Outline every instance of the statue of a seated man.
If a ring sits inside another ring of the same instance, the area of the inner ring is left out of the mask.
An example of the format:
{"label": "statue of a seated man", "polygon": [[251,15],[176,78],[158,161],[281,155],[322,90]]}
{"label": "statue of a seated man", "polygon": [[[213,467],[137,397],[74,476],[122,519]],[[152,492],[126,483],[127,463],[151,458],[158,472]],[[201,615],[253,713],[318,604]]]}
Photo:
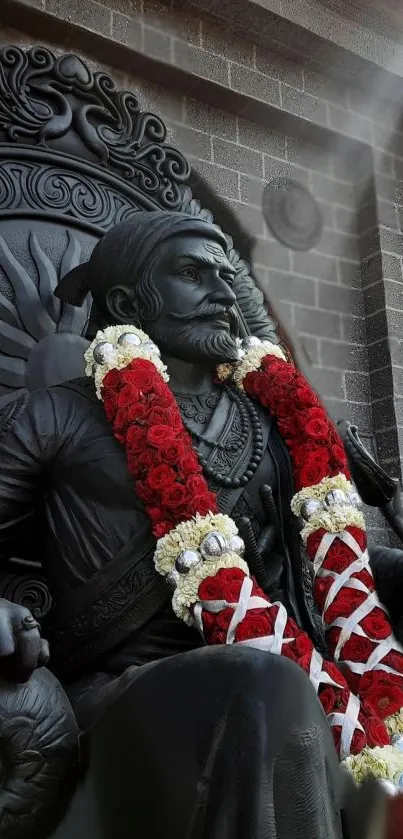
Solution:
{"label": "statue of a seated man", "polygon": [[[110,796],[116,796],[118,787],[126,789],[125,806],[114,808],[115,834],[120,839],[134,835],[151,839],[295,839],[303,834],[311,839],[339,839],[344,835],[339,803],[339,767],[326,720],[306,675],[286,659],[239,647],[204,647],[199,634],[173,616],[169,588],[155,571],[152,559],[155,543],[143,505],[136,496],[122,446],[114,438],[91,380],[81,379],[22,398],[4,423],[0,443],[0,535],[4,555],[12,553],[15,534],[35,508],[40,514],[40,555],[56,605],[46,633],[50,643],[50,666],[64,684],[83,732],[93,727],[105,712],[116,749],[126,750],[124,767],[111,752]],[[288,453],[273,421],[257,412],[262,445],[254,449],[248,398],[213,382],[215,365],[236,359],[239,327],[232,284],[234,271],[225,254],[225,242],[219,229],[202,220],[174,213],[139,213],[137,218],[116,227],[98,243],[89,262],[60,282],[59,296],[78,306],[90,291],[101,316],[109,324],[139,324],[159,347],[170,374],[170,385],[222,512],[229,513],[246,533],[253,529],[260,556],[246,556],[262,587],[272,600],[280,600],[320,648],[324,641],[306,594],[297,521],[289,510],[293,489]],[[18,678],[29,675],[47,656],[46,645],[22,608],[0,600],[0,652],[18,668]],[[279,523],[268,519],[260,494],[263,485],[270,485]]]}

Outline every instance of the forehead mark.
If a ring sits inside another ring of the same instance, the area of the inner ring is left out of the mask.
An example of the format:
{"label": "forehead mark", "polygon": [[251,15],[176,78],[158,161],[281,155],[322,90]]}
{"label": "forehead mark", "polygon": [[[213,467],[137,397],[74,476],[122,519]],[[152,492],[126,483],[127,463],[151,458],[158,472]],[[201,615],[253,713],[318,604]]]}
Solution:
{"label": "forehead mark", "polygon": [[214,257],[216,257],[215,262],[219,262],[223,260],[223,256],[226,259],[225,253],[222,247],[214,244],[210,242],[206,242],[203,246],[206,251]]}

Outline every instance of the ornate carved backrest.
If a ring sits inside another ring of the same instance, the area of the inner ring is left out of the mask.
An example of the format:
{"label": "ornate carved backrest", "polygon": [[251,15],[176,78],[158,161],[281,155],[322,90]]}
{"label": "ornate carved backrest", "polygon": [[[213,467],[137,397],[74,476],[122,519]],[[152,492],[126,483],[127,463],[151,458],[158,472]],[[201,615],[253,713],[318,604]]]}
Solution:
{"label": "ornate carved backrest", "polygon": [[[56,56],[39,46],[25,51],[13,45],[0,49],[0,413],[0,433],[21,394],[83,375],[82,355],[91,331],[90,300],[79,310],[61,303],[52,295],[58,280],[73,267],[88,258],[97,240],[110,227],[142,210],[172,209],[213,219],[209,211],[203,210],[186,185],[191,168],[182,154],[166,144],[166,129],[159,116],[141,112],[134,92],[117,90],[112,78],[101,72],[94,73],[75,55]],[[234,287],[245,332],[277,340],[261,294],[250,276],[248,266],[241,260],[228,237],[228,254],[238,271]],[[45,582],[40,580],[40,565],[13,560],[0,583],[0,594],[28,605],[41,617],[51,605]]]}

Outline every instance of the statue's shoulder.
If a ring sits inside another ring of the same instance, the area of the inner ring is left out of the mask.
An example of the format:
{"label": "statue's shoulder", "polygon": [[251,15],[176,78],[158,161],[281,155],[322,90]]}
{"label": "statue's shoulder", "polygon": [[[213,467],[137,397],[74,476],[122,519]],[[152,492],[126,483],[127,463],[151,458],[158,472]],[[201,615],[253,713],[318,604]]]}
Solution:
{"label": "statue's shoulder", "polygon": [[78,413],[88,409],[88,399],[97,404],[98,402],[93,381],[85,377],[61,384],[36,390],[32,392],[25,391],[0,408],[0,436],[3,437],[17,425],[25,416],[35,424],[39,423],[41,427],[47,426],[54,419],[62,419],[64,414],[71,421],[75,407]]}

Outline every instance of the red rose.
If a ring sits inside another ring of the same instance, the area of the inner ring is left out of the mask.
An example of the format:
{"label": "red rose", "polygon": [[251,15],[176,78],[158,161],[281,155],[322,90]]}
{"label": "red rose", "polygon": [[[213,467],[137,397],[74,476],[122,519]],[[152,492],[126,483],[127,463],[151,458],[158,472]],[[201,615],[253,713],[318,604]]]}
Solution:
{"label": "red rose", "polygon": [[162,456],[167,463],[173,464],[179,467],[181,459],[185,453],[185,447],[184,443],[180,440],[174,440],[161,447],[160,451]]}
{"label": "red rose", "polygon": [[197,496],[189,497],[189,511],[193,517],[198,512],[200,516],[204,516],[211,512],[212,513],[218,512],[218,508],[216,499],[213,493],[208,492]]}
{"label": "red rose", "polygon": [[360,684],[360,698],[369,702],[378,716],[383,719],[400,710],[403,706],[403,689],[401,685],[401,677],[394,676],[382,671],[371,671],[363,675]]}
{"label": "red rose", "polygon": [[128,429],[126,437],[126,442],[129,452],[134,453],[141,453],[144,449],[146,445],[146,431],[142,428],[137,426],[131,425]]}
{"label": "red rose", "polygon": [[336,464],[338,464],[341,471],[345,468],[347,464],[347,460],[345,452],[343,447],[339,444],[333,444],[330,449],[331,456]]}
{"label": "red rose", "polygon": [[147,416],[149,409],[147,402],[143,398],[143,400],[137,402],[133,402],[127,409],[127,414],[129,422],[137,422],[144,421]]}
{"label": "red rose", "polygon": [[312,463],[308,463],[300,469],[296,476],[296,485],[298,489],[315,485],[320,482],[326,473],[326,466],[313,462]]}
{"label": "red rose", "polygon": [[151,490],[160,492],[173,485],[176,479],[176,473],[171,467],[165,464],[161,464],[161,465],[154,467],[150,472],[147,478],[147,483]]}
{"label": "red rose", "polygon": [[223,595],[228,603],[236,603],[238,602],[243,581],[246,575],[241,569],[221,569],[226,572],[223,576]]}
{"label": "red rose", "polygon": [[272,379],[273,386],[277,386],[277,384],[287,384],[295,380],[298,375],[294,366],[287,362],[281,359],[275,359],[271,356],[269,361],[266,356],[262,361],[262,367],[267,373],[268,377]]}
{"label": "red rose", "polygon": [[344,661],[360,662],[363,663],[367,662],[374,648],[374,644],[369,639],[353,634],[347,642],[342,646],[342,657]]}
{"label": "red rose", "polygon": [[355,556],[350,550],[350,556],[347,560],[340,551],[340,554],[337,549],[337,542],[334,542],[332,546],[328,552],[325,560],[322,566],[324,569],[331,570],[337,573],[340,573],[346,569],[351,563],[354,560]]}
{"label": "red rose", "polygon": [[298,657],[299,658],[311,653],[313,648],[312,642],[306,634],[306,633],[300,631],[293,644],[295,652]]}
{"label": "red rose", "polygon": [[294,437],[298,433],[299,427],[299,417],[297,412],[290,414],[279,422],[279,428],[281,433],[285,438]]}
{"label": "red rose", "polygon": [[148,393],[153,391],[156,380],[159,376],[154,365],[150,361],[142,359],[137,359],[121,372],[122,380],[130,386],[143,393]]}
{"label": "red rose", "polygon": [[216,615],[205,610],[204,609],[202,613],[202,617],[203,629],[205,634],[211,632],[216,622]]}
{"label": "red rose", "polygon": [[187,489],[184,485],[175,482],[167,488],[163,490],[161,500],[163,506],[173,511],[177,510],[179,508],[187,501],[189,496]]}
{"label": "red rose", "polygon": [[317,578],[314,585],[314,590],[315,600],[318,606],[321,611],[323,610],[327,595],[334,581],[330,576],[326,578]]}
{"label": "red rose", "polygon": [[283,644],[282,646],[281,655],[297,663],[297,657],[290,644]]}
{"label": "red rose", "polygon": [[208,640],[210,644],[215,645],[220,645],[218,644],[225,645],[226,643],[227,635],[227,631],[215,625],[211,631]]}
{"label": "red rose", "polygon": [[220,580],[215,576],[204,578],[200,584],[198,590],[198,596],[201,601],[218,600],[223,599],[222,594],[222,584]]}
{"label": "red rose", "polygon": [[243,383],[245,391],[251,396],[257,396],[257,387],[259,380],[259,374],[255,371],[246,374]]}
{"label": "red rose", "polygon": [[[167,407],[166,405],[162,406],[152,404],[148,419],[150,426],[167,425],[172,427],[174,423],[178,424],[176,418],[178,411],[177,407]],[[179,423],[179,429],[183,426]]]}
{"label": "red rose", "polygon": [[140,392],[136,389],[126,384],[117,394],[117,403],[118,407],[125,408],[129,407],[136,402],[140,401],[141,397]]}
{"label": "red rose", "polygon": [[370,747],[390,745],[390,738],[386,728],[382,720],[376,717],[369,717],[365,722],[365,731],[367,739],[367,745]]}
{"label": "red rose", "polygon": [[223,609],[215,616],[217,625],[220,629],[224,629],[227,631],[232,619],[233,615],[233,611],[229,606]]}
{"label": "red rose", "polygon": [[327,687],[320,691],[319,695],[319,699],[326,715],[329,714],[335,710],[336,699],[336,695],[335,690],[331,687]]}
{"label": "red rose", "polygon": [[193,496],[205,495],[208,491],[208,487],[203,475],[197,474],[196,475],[192,475],[187,478],[186,484],[189,491]]}
{"label": "red rose", "polygon": [[103,388],[108,388],[115,390],[119,390],[121,386],[121,371],[114,369],[108,371],[103,380]]}
{"label": "red rose", "polygon": [[307,383],[301,381],[295,388],[293,394],[293,402],[296,409],[304,408],[305,409],[311,406],[315,406],[319,405],[317,396]]}
{"label": "red rose", "polygon": [[187,451],[185,449],[185,454],[181,458],[179,466],[181,472],[185,478],[189,475],[202,472],[202,468],[195,453],[191,450]]}
{"label": "red rose", "polygon": [[324,440],[329,438],[330,434],[330,424],[326,414],[322,407],[314,407],[309,409],[305,413],[305,435],[312,437],[316,440]]}
{"label": "red rose", "polygon": [[170,426],[166,425],[156,425],[149,428],[147,434],[147,442],[151,445],[160,448],[166,445],[171,442],[175,439],[175,435],[173,430]]}
{"label": "red rose", "polygon": [[403,654],[393,651],[392,650],[382,661],[394,669],[399,673],[403,673]]}
{"label": "red rose", "polygon": [[390,625],[383,611],[379,607],[375,607],[368,616],[361,620],[360,624],[368,636],[377,640],[381,640],[389,637],[392,633]]}
{"label": "red rose", "polygon": [[274,402],[271,391],[270,384],[266,375],[258,373],[260,374],[254,386],[255,392],[261,404],[269,408]]}
{"label": "red rose", "polygon": [[238,626],[236,630],[236,641],[242,641],[255,638],[264,637],[270,634],[270,622],[267,614],[267,610],[254,610],[247,612],[245,617]]}

